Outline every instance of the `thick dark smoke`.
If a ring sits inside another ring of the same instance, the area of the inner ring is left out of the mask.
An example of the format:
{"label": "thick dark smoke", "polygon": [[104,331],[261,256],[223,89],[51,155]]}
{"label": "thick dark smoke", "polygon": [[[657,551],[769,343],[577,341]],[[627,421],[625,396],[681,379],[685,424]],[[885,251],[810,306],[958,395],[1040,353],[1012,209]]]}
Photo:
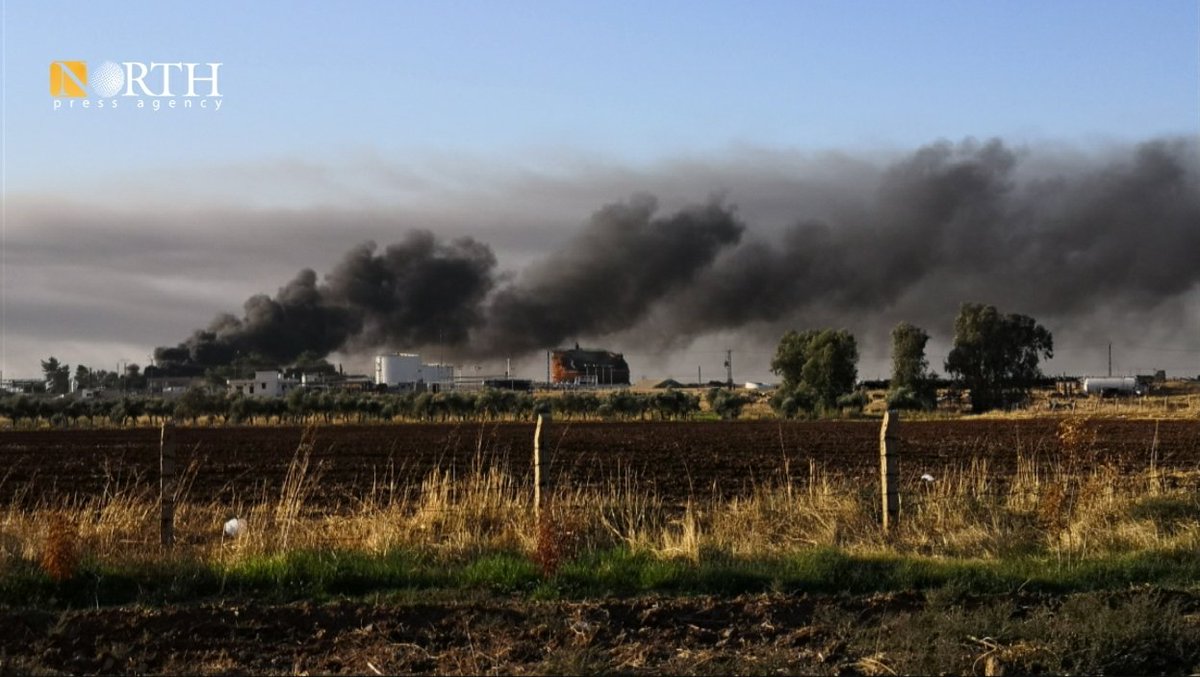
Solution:
{"label": "thick dark smoke", "polygon": [[985,144],[935,144],[885,169],[877,187],[857,205],[828,220],[799,220],[776,242],[750,240],[722,259],[665,310],[673,335],[689,336],[791,317],[815,307],[833,309],[842,317],[889,308],[903,297],[918,297],[912,320],[942,318],[962,301],[980,299],[1059,317],[1122,304],[1152,306],[1187,291],[1200,282],[1200,176],[1197,144],[1180,141],[1148,143],[1102,166],[1021,180],[1019,156],[996,140]]}
{"label": "thick dark smoke", "polygon": [[730,207],[717,200],[661,215],[653,197],[640,196],[601,208],[565,246],[515,276],[497,273],[495,258],[488,246],[469,239],[443,243],[427,232],[415,232],[379,253],[372,243],[355,248],[321,281],[308,269],[270,298],[257,295],[245,303],[244,317],[222,316],[180,346],[158,350],[159,361],[210,367],[248,354],[285,364],[302,354],[457,345],[457,355],[514,357],[570,342],[647,328],[645,334],[660,346],[686,341],[707,333],[787,321],[803,324],[806,317],[858,318],[900,312],[912,322],[941,325],[963,300],[982,301],[1040,317],[1063,317],[1135,307],[1143,311],[1191,292],[1200,282],[1200,144],[1193,140],[1159,140],[1107,155],[1103,160],[1053,157],[1057,164],[998,141],[932,144],[877,170],[870,181],[829,187],[832,197],[820,207],[798,203],[790,226],[772,234],[745,226]]}
{"label": "thick dark smoke", "polygon": [[715,201],[664,217],[656,217],[657,203],[650,196],[636,196],[627,203],[614,203],[599,210],[566,248],[530,270],[520,281],[506,285],[488,299],[499,280],[490,248],[469,238],[440,244],[430,232],[418,231],[377,255],[374,242],[353,248],[320,285],[313,270],[304,270],[273,298],[258,294],[246,301],[244,318],[222,315],[176,348],[158,348],[155,359],[166,365],[218,366],[243,356],[286,365],[306,352],[323,356],[335,350],[405,349],[436,344],[461,347],[461,353],[480,355],[518,355],[556,345],[567,338],[610,333],[637,324],[654,302],[677,290],[711,264],[721,248],[737,242],[743,229],[730,210]]}
{"label": "thick dark smoke", "polygon": [[478,344],[493,355],[518,355],[560,344],[569,339],[613,333],[636,325],[656,302],[684,288],[711,265],[722,249],[738,242],[744,229],[730,209],[715,201],[656,219],[656,199],[642,194],[625,203],[609,205],[598,211],[567,247],[529,269],[519,281],[500,290],[489,305],[487,323]]}
{"label": "thick dark smoke", "polygon": [[352,309],[360,322],[355,331],[343,336],[342,345],[352,349],[395,345],[403,347],[438,343],[461,344],[481,321],[480,306],[495,283],[494,274],[496,259],[488,246],[469,238],[441,244],[428,232],[418,231],[410,234],[403,242],[389,246],[380,254],[375,254],[376,244],[368,243],[351,250],[326,279],[328,300],[339,307]]}
{"label": "thick dark smoke", "polygon": [[351,250],[320,285],[314,270],[303,270],[293,281],[282,287],[274,298],[257,294],[244,303],[244,318],[222,315],[176,348],[158,348],[155,359],[161,365],[207,367],[227,364],[240,357],[287,365],[305,353],[323,356],[337,349],[391,345],[404,346],[429,344],[441,340],[461,343],[480,320],[480,305],[494,285],[495,257],[487,246],[468,238],[440,244],[430,232],[416,231],[377,254],[375,243],[366,243]]}

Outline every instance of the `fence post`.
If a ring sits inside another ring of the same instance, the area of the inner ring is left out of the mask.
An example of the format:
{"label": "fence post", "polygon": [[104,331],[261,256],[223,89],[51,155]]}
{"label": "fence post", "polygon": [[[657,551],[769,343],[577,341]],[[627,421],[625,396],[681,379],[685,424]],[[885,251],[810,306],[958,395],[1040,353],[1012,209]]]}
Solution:
{"label": "fence post", "polygon": [[883,530],[887,531],[896,521],[899,513],[899,488],[897,462],[900,451],[900,443],[897,437],[900,420],[898,410],[887,410],[884,415],[880,432],[880,466]]}
{"label": "fence post", "polygon": [[166,547],[173,547],[174,539],[175,487],[176,453],[175,430],[173,423],[165,422],[162,427],[160,446],[160,506],[161,510],[160,529],[161,546]]}
{"label": "fence post", "polygon": [[540,514],[542,495],[541,456],[540,452],[541,448],[541,440],[544,418],[543,414],[538,414],[534,437],[533,448],[533,471],[534,491],[533,498],[535,519],[540,518]]}

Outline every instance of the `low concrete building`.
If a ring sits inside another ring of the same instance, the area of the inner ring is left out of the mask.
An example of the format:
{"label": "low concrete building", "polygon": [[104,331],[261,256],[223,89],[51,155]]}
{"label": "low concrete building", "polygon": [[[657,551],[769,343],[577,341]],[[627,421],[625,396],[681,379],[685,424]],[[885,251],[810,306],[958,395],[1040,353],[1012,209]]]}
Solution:
{"label": "low concrete building", "polygon": [[227,391],[231,394],[239,394],[261,398],[274,398],[283,397],[300,385],[298,380],[285,378],[279,371],[256,371],[253,379],[229,379],[227,387]]}
{"label": "low concrete building", "polygon": [[192,388],[205,386],[207,381],[203,378],[184,376],[182,377],[155,377],[147,379],[147,390],[150,394],[167,398],[179,396]]}

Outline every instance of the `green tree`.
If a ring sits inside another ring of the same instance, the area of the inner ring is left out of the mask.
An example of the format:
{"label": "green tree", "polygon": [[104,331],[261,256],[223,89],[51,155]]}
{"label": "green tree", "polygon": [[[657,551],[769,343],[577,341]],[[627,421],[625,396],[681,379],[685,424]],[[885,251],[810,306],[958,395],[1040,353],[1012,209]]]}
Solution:
{"label": "green tree", "polygon": [[611,394],[608,398],[607,402],[616,416],[623,419],[642,418],[647,410],[648,404],[645,399],[636,393],[622,389]]}
{"label": "green tree", "polygon": [[136,425],[141,416],[146,413],[146,400],[140,397],[126,398],[123,403],[127,413],[133,424]]}
{"label": "green tree", "polygon": [[474,396],[469,394],[454,390],[440,394],[445,403],[447,415],[461,421],[466,421],[475,410],[476,402]]}
{"label": "green tree", "polygon": [[37,402],[24,394],[18,396],[12,404],[10,415],[15,428],[22,419],[29,419],[36,428],[37,408]]}
{"label": "green tree", "polygon": [[174,409],[175,416],[191,420],[193,424],[197,423],[200,416],[206,415],[212,407],[210,400],[217,399],[210,396],[205,388],[193,387],[183,394],[176,402]]}
{"label": "green tree", "polygon": [[808,387],[800,385],[792,387],[779,387],[771,396],[770,405],[777,415],[787,418],[794,418],[802,413],[811,414],[817,406],[817,399],[815,393]]}
{"label": "green tree", "polygon": [[125,406],[127,401],[123,400],[115,403],[109,411],[109,417],[112,422],[119,427],[124,425],[125,421],[130,417]]}
{"label": "green tree", "polygon": [[273,418],[276,423],[282,423],[285,415],[289,412],[289,403],[281,398],[273,398],[259,403],[259,412],[269,421]]}
{"label": "green tree", "polygon": [[47,360],[41,361],[41,367],[44,375],[47,391],[52,394],[65,394],[69,392],[70,386],[70,370],[69,365],[61,364],[55,357],[51,356]]}
{"label": "green tree", "polygon": [[76,366],[75,375],[75,384],[77,389],[92,388],[93,387],[93,374],[89,368],[81,364]]}
{"label": "green tree", "polygon": [[[771,364],[772,370],[783,378],[779,399],[781,403],[792,393],[810,393],[815,405],[825,411],[836,410],[838,398],[853,391],[857,375],[858,352],[855,337],[846,330],[823,329],[825,330],[789,331],[782,337]],[[792,397],[793,405],[800,403],[809,397]]]}
{"label": "green tree", "polygon": [[295,421],[302,423],[305,421],[310,412],[306,396],[308,391],[302,388],[296,388],[289,392],[286,397],[286,410],[292,416]]}
{"label": "green tree", "polygon": [[160,398],[151,398],[146,401],[145,411],[148,416],[151,425],[157,425],[160,421],[164,421],[172,415],[174,411],[174,402]]}
{"label": "green tree", "polygon": [[711,410],[723,420],[736,420],[740,415],[744,407],[748,402],[747,398],[735,392],[720,388],[712,388],[707,393],[706,398]]}
{"label": "green tree", "polygon": [[945,364],[946,369],[970,390],[973,411],[980,412],[1021,402],[1027,399],[1029,390],[1042,375],[1039,366],[1040,359],[1053,357],[1052,334],[1029,316],[1014,314],[1002,315],[994,306],[964,302],[956,319],[954,346]]}
{"label": "green tree", "polygon": [[936,394],[934,389],[933,374],[929,373],[925,350],[929,335],[922,329],[907,322],[901,322],[892,330],[892,373],[888,397],[889,408],[932,409],[936,402]]}
{"label": "green tree", "polygon": [[699,410],[699,397],[679,390],[669,389],[662,392],[655,393],[651,398],[650,406],[662,420],[673,419],[686,419]]}
{"label": "green tree", "polygon": [[[428,392],[423,392],[415,396],[410,406],[411,414],[414,418],[423,421],[431,421],[434,415],[433,406],[433,395]],[[479,410],[484,411],[489,410],[491,406],[491,401],[490,399],[477,404]]]}
{"label": "green tree", "polygon": [[111,372],[101,369],[91,371],[91,383],[93,387],[101,388],[114,389],[119,388],[119,381],[117,372]]}
{"label": "green tree", "polygon": [[125,391],[136,391],[145,390],[148,382],[139,365],[135,363],[126,364],[125,372],[122,376]]}
{"label": "green tree", "polygon": [[229,420],[235,424],[241,424],[252,418],[251,409],[251,405],[247,398],[241,393],[237,393],[227,400]]}

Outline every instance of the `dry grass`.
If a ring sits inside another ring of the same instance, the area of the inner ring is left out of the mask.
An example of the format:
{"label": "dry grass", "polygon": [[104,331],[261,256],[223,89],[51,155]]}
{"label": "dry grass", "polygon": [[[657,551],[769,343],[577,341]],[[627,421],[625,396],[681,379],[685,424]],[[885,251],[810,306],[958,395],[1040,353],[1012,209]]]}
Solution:
{"label": "dry grass", "polygon": [[78,568],[80,557],[78,539],[78,529],[68,516],[61,513],[50,514],[48,531],[43,545],[40,563],[42,568],[52,580],[63,581],[72,577]]}
{"label": "dry grass", "polygon": [[1125,419],[1194,419],[1200,415],[1200,395],[1190,390],[1180,390],[1145,396],[1112,398],[1084,397],[1057,400],[1060,404],[1074,404],[1073,408],[1065,410],[1050,410],[1051,400],[1038,394],[1028,406],[1010,411],[994,411],[979,415],[980,418],[997,419],[1022,419],[1066,416],[1095,416]]}
{"label": "dry grass", "polygon": [[[1086,423],[1071,419],[1059,426],[1064,453],[1049,463],[1022,457],[1014,474],[998,475],[984,458],[941,469],[934,482],[905,477],[900,524],[885,535],[878,526],[879,500],[875,480],[833,474],[814,464],[804,472],[761,483],[745,498],[695,500],[681,506],[667,504],[631,475],[621,475],[599,490],[558,489],[548,498],[540,527],[533,517],[529,481],[478,465],[463,474],[435,470],[417,487],[378,484],[354,504],[330,511],[317,500],[322,472],[309,461],[310,440],[301,443],[280,491],[230,505],[189,499],[189,471],[180,482],[176,520],[177,546],[169,552],[159,548],[157,491],[133,483],[119,486],[101,496],[68,504],[20,507],[18,501],[0,511],[0,561],[38,561],[51,576],[68,577],[83,558],[117,564],[187,557],[223,562],[299,549],[338,549],[377,553],[406,549],[453,560],[494,552],[524,552],[548,572],[581,553],[621,546],[662,557],[698,561],[709,552],[744,557],[770,556],[813,547],[834,547],[861,554],[884,552],[949,557],[996,558],[1033,553],[1067,560],[1144,550],[1186,550],[1200,548],[1200,502],[1195,491],[1200,475],[1164,472],[1154,464],[1132,476],[1089,460],[1093,439]],[[231,539],[222,535],[222,524],[233,515],[246,520],[247,532]]]}

